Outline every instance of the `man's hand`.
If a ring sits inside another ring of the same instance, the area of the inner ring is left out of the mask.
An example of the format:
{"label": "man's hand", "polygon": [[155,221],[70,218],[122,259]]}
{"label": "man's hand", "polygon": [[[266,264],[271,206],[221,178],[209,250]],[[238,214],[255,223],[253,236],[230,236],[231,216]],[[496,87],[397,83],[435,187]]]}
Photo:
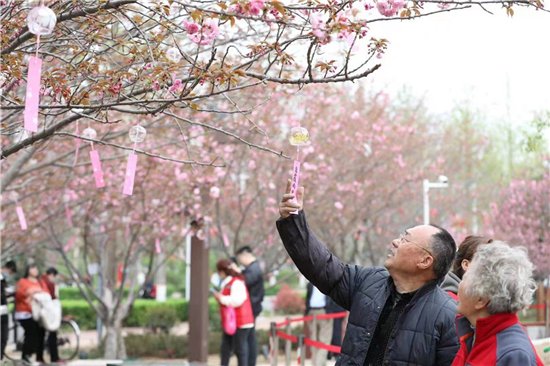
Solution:
{"label": "man's hand", "polygon": [[295,198],[295,195],[290,193],[291,189],[292,181],[289,179],[287,182],[286,192],[283,196],[279,208],[281,218],[286,218],[290,216],[292,212],[303,209],[304,191],[304,187],[299,187],[297,193],[297,202],[292,200]]}

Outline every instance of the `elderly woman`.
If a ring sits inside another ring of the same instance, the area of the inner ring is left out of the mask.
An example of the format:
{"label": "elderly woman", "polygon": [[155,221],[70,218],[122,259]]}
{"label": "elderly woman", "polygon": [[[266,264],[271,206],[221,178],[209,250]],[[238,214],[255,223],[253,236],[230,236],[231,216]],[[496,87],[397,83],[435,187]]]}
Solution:
{"label": "elderly woman", "polygon": [[519,323],[517,312],[529,306],[536,288],[533,276],[534,265],[529,261],[525,248],[521,247],[512,248],[504,242],[494,242],[490,245],[480,245],[459,286],[458,303],[457,311],[464,316],[457,318],[457,328],[461,346],[452,366],[476,365],[491,366],[543,366],[525,330]]}

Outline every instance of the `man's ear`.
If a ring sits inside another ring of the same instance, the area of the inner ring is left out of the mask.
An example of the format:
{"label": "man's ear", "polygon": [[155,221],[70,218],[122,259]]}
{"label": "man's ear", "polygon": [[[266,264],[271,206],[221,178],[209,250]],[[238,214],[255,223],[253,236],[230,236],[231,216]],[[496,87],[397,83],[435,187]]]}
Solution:
{"label": "man's ear", "polygon": [[434,261],[433,257],[429,255],[427,255],[417,264],[418,268],[423,269],[427,269],[431,267],[433,265]]}

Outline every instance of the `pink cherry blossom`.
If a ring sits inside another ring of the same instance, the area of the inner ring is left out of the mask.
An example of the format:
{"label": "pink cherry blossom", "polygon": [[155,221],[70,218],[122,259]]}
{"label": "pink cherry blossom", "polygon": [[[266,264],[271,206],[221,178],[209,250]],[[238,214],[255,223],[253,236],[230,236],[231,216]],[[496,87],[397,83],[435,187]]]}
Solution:
{"label": "pink cherry blossom", "polygon": [[190,23],[185,20],[184,20],[183,24],[188,34],[193,35],[191,34],[195,34],[200,31],[198,30],[200,29],[198,24],[194,23]]}
{"label": "pink cherry blossom", "polygon": [[344,207],[342,203],[340,202],[336,202],[335,201],[334,206],[337,210],[342,210]]}
{"label": "pink cherry blossom", "polygon": [[210,197],[214,199],[216,199],[220,197],[220,190],[219,188],[214,186],[210,188]]}
{"label": "pink cherry blossom", "polygon": [[169,89],[170,92],[181,91],[180,89],[182,88],[182,83],[181,79],[176,79],[173,84]]}
{"label": "pink cherry blossom", "polygon": [[321,20],[317,14],[314,14],[311,18],[311,22],[313,30],[313,34],[317,37],[321,39],[326,39],[327,35],[324,30],[325,30],[326,26],[325,22]]}
{"label": "pink cherry blossom", "polygon": [[260,0],[255,0],[250,2],[249,11],[250,14],[254,16],[257,16],[261,14],[263,6],[264,6],[265,2]]}

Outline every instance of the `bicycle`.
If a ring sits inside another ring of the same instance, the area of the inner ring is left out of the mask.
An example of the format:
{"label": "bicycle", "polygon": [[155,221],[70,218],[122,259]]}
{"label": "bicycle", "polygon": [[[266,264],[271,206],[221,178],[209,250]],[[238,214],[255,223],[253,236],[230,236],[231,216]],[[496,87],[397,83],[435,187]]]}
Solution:
{"label": "bicycle", "polygon": [[[78,355],[80,343],[80,328],[72,316],[62,316],[61,324],[57,332],[57,343],[59,358],[60,361],[69,361],[73,359]],[[12,319],[12,323],[9,329],[8,343],[4,354],[6,358],[12,361],[16,361],[21,359],[21,355],[24,339],[24,332],[21,327],[15,319]],[[45,347],[44,351],[49,353],[48,342],[47,343],[49,332],[46,332],[44,343]],[[20,357],[15,357],[18,353]]]}

